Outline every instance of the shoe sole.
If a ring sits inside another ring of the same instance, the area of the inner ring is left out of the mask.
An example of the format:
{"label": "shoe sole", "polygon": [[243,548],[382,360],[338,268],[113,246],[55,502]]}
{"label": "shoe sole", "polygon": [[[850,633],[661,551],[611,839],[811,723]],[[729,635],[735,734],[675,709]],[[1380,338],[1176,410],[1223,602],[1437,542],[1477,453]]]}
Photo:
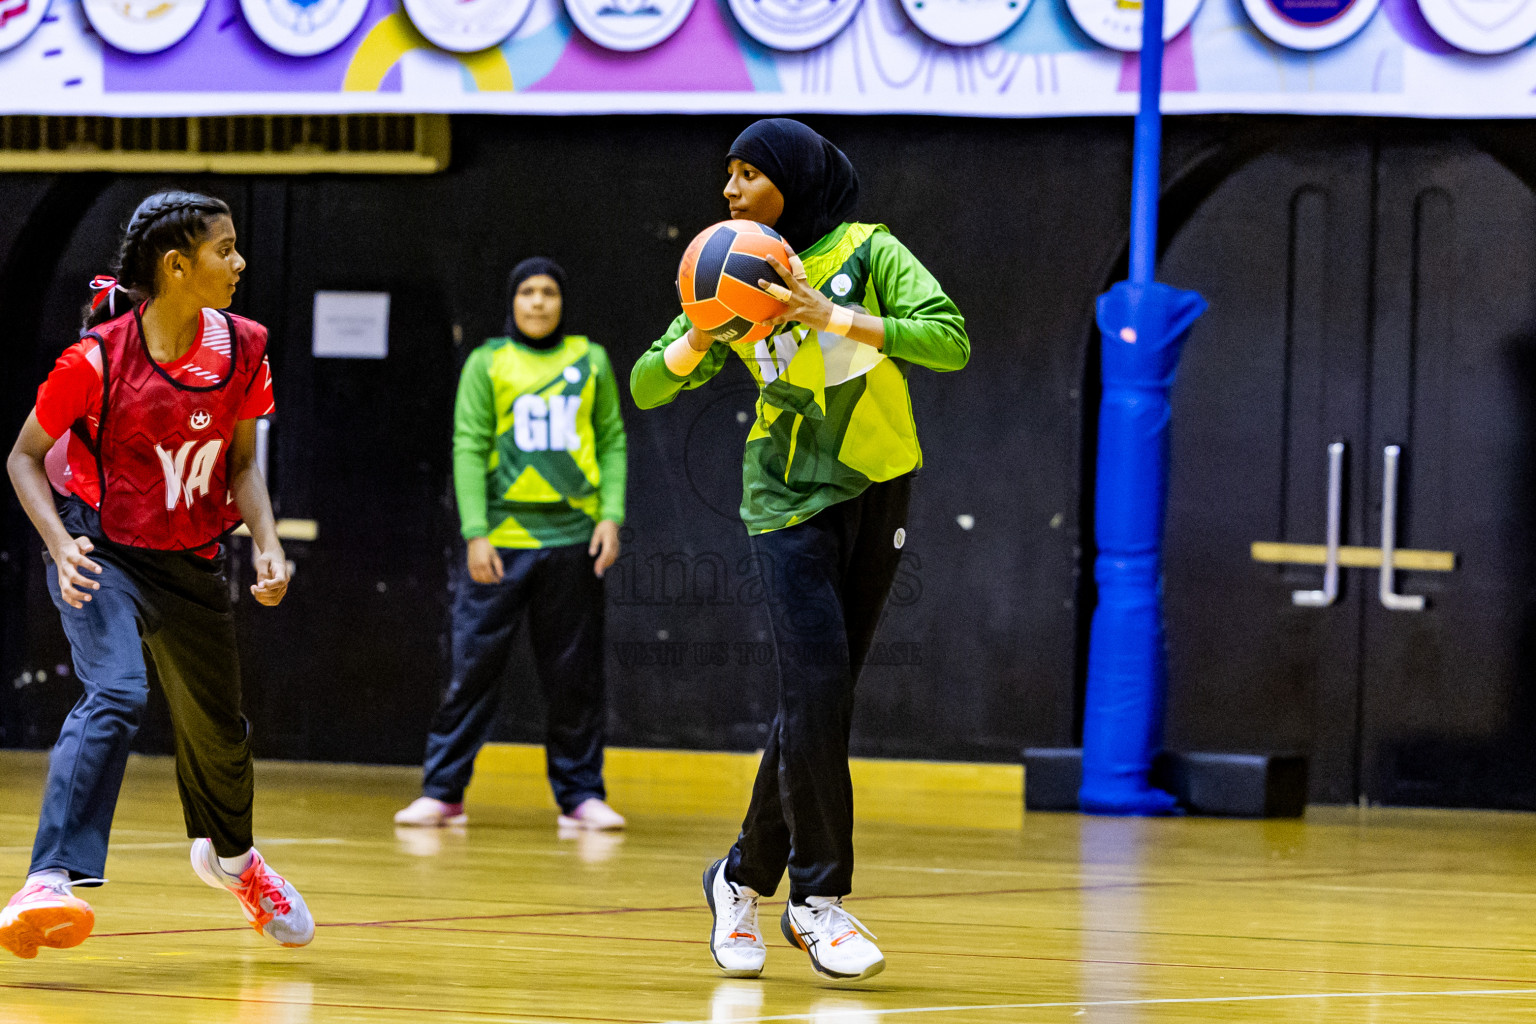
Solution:
{"label": "shoe sole", "polygon": [[591,825],[579,819],[561,815],[557,819],[557,828],[596,832],[616,832],[625,830],[626,824],[600,825]]}
{"label": "shoe sole", "polygon": [[714,933],[715,903],[712,892],[712,881],[714,873],[722,867],[723,858],[711,864],[703,873],[703,889],[711,915],[710,946],[712,957],[726,977],[737,978],[755,978],[761,976],[762,968],[752,969],[728,968],[720,962],[714,943]]}
{"label": "shoe sole", "polygon": [[814,953],[798,934],[792,925],[787,907],[781,917],[781,932],[789,943],[807,954],[814,972],[819,975],[830,980],[851,982],[862,981],[880,974],[885,969],[886,963],[883,958],[858,974],[848,974],[832,971],[823,966]]}
{"label": "shoe sole", "polygon": [[393,823],[398,826],[428,828],[437,828],[467,825],[467,814],[458,815],[426,821],[418,820],[403,820],[397,817]]}
{"label": "shoe sole", "polygon": [[65,949],[77,946],[88,938],[94,928],[94,913],[89,908],[57,907],[43,907],[20,911],[0,927],[0,946],[20,958],[31,959],[37,956],[39,948]]}

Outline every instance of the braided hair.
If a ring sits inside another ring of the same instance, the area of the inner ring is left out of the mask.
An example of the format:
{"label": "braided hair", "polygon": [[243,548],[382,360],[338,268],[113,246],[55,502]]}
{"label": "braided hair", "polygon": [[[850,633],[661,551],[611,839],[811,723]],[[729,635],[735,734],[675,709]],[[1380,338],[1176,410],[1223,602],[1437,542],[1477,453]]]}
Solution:
{"label": "braided hair", "polygon": [[[82,329],[88,330],[128,308],[154,296],[158,264],[165,253],[174,250],[191,255],[208,236],[211,224],[217,217],[230,215],[230,208],[222,200],[199,193],[183,191],[166,191],[150,195],[139,204],[129,221],[113,265],[114,283],[82,310]],[[98,278],[93,287],[99,289],[99,283],[112,279]],[[113,290],[126,291],[126,296],[112,295]]]}

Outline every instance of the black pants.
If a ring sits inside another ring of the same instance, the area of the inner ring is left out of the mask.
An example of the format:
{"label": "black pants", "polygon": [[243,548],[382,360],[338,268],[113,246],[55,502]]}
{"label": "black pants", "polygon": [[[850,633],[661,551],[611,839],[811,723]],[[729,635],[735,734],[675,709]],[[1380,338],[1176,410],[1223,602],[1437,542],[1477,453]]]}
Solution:
{"label": "black pants", "polygon": [[[66,720],[53,750],[30,870],[62,868],[76,877],[101,877],[105,869],[109,833],[130,747],[149,694],[144,649],[152,656],[169,707],[175,742],[176,776],[189,838],[209,837],[218,856],[236,857],[252,847],[253,772],[248,723],[241,711],[241,681],[224,554],[211,561],[191,553],[143,551],[96,540],[91,558],[103,568],[91,600],[77,610],[62,602],[54,565],[48,564],[48,584],[71,646],[73,665],[85,692]],[[99,520],[79,501],[71,501],[60,510],[70,534],[100,537]]]}
{"label": "black pants", "polygon": [[602,775],[605,706],[603,668],[604,591],[585,544],[530,550],[498,549],[505,571],[499,584],[478,584],[460,567],[452,611],[452,666],[449,686],[431,726],[424,766],[424,795],[450,803],[462,802],[478,751],[489,738],[501,699],[501,683],[517,630],[526,608],[536,669],[547,704],[546,757],[548,777],[561,812],[569,812],[589,797],[606,798]]}
{"label": "black pants", "polygon": [[780,680],[778,711],[759,767],[748,812],[726,865],[727,878],[767,896],[774,894],[787,866],[792,899],[844,896],[851,891],[853,864],[853,801],[848,759],[854,685],[870,646],[898,567],[910,492],[910,475],[869,487],[856,498],[829,507],[801,524],[750,539],[766,591]]}

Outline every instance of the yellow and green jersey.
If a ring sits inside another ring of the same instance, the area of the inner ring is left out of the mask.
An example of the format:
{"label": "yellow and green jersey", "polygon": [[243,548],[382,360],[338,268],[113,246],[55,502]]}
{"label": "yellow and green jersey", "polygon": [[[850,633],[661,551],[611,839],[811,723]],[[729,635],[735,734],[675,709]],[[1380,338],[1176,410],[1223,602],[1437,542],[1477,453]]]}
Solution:
{"label": "yellow and green jersey", "polygon": [[549,350],[532,349],[505,337],[489,339],[471,354],[463,370],[456,399],[453,450],[454,482],[464,538],[488,537],[496,547],[525,549],[587,543],[598,520],[624,521],[627,445],[612,367],[604,348],[580,336],[567,336]]}
{"label": "yellow and green jersey", "polygon": [[892,479],[920,467],[922,460],[906,380],[912,364],[940,371],[961,369],[969,359],[969,341],[961,314],[926,268],[882,225],[845,222],[801,254],[810,283],[836,303],[883,318],[886,337],[882,350],[798,325],[789,325],[769,338],[754,343],[714,344],[691,374],[682,378],[665,367],[665,347],[690,329],[686,317],[680,315],[633,367],[630,390],[641,409],[670,403],[680,391],[701,386],[718,373],[734,350],[760,386],[755,419],[745,445],[741,516],[750,533],[759,534],[801,523],[825,507],[859,495],[870,483]]}

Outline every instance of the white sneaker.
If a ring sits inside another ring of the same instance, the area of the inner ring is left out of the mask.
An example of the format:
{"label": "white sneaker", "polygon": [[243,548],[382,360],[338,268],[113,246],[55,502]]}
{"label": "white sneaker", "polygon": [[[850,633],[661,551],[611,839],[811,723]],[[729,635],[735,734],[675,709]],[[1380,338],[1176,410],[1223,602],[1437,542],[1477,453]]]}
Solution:
{"label": "white sneaker", "polygon": [[561,814],[557,820],[557,829],[582,829],[594,831],[615,831],[624,829],[627,825],[625,819],[603,800],[594,797],[584,801],[568,814]]}
{"label": "white sneaker", "polygon": [[467,816],[464,812],[462,803],[451,804],[430,797],[422,796],[394,815],[394,823],[401,826],[435,827],[462,825],[467,824]]}
{"label": "white sneaker", "polygon": [[713,957],[726,976],[752,978],[760,976],[767,952],[758,925],[758,893],[750,888],[731,883],[725,878],[724,859],[713,863],[703,874],[703,887],[713,918],[710,944]]}
{"label": "white sneaker", "polygon": [[841,898],[809,897],[804,905],[788,904],[781,919],[781,929],[786,939],[809,954],[813,970],[818,974],[829,979],[851,981],[865,980],[883,971],[885,964],[882,952],[866,937],[868,930],[841,906]]}
{"label": "white sneaker", "polygon": [[303,947],[313,940],[316,926],[305,902],[294,886],[268,867],[260,853],[252,849],[250,864],[240,876],[231,875],[219,864],[210,840],[200,838],[194,841],[191,851],[191,864],[197,875],[210,887],[226,889],[236,897],[247,920],[257,932],[287,947]]}

